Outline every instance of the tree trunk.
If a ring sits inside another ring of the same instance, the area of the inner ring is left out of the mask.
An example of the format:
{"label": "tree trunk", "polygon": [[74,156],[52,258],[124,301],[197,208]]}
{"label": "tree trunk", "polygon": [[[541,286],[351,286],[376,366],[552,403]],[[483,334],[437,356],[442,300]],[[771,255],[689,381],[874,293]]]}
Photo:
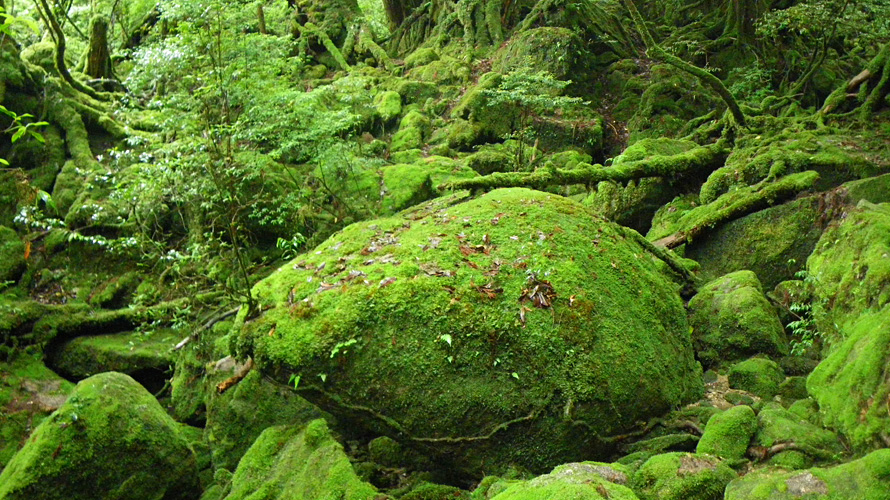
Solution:
{"label": "tree trunk", "polygon": [[113,79],[111,60],[107,41],[108,25],[108,21],[105,17],[97,16],[91,20],[90,30],[89,47],[85,69],[86,74],[95,79]]}

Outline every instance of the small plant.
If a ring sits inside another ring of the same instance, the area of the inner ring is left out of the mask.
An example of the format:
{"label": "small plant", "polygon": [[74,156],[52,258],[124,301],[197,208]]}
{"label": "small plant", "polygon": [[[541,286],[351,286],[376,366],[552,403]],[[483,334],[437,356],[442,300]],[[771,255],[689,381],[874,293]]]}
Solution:
{"label": "small plant", "polygon": [[[797,356],[801,356],[807,352],[813,345],[821,340],[821,334],[817,329],[813,315],[813,309],[812,305],[809,301],[802,298],[797,298],[789,304],[788,310],[796,319],[788,323],[786,326],[790,331],[792,335],[791,346],[791,354]],[[815,278],[804,269],[795,273],[795,277],[803,281],[806,288],[811,290],[816,282]],[[792,258],[788,264],[792,266],[797,263]]]}
{"label": "small plant", "polygon": [[277,238],[276,247],[283,251],[282,256],[285,260],[289,260],[297,256],[306,241],[306,237],[300,233],[296,233],[291,239]]}

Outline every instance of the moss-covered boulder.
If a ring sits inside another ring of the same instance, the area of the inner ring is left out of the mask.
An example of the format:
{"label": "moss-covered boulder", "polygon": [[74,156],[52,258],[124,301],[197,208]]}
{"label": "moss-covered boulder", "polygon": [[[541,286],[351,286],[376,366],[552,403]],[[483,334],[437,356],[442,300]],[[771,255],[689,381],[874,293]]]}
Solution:
{"label": "moss-covered boulder", "polygon": [[310,421],[306,426],[277,426],[266,429],[253,444],[244,456],[231,478],[228,493],[224,498],[230,500],[261,498],[272,500],[314,500],[319,499],[372,500],[381,497],[372,485],[362,482],[355,473],[342,447],[331,435],[324,420]]}
{"label": "moss-covered boulder", "polygon": [[380,116],[384,123],[389,122],[402,114],[402,97],[398,92],[392,91],[383,91],[374,98],[373,104],[376,111]]}
{"label": "moss-covered boulder", "polygon": [[693,330],[693,339],[698,359],[707,367],[761,353],[773,355],[787,354],[788,345],[783,328],[776,311],[765,297],[757,277],[752,271],[738,271],[719,278],[705,285],[689,302],[689,320]]}
{"label": "moss-covered boulder", "polygon": [[0,290],[5,282],[10,281],[17,281],[24,271],[26,267],[25,252],[25,245],[15,231],[8,227],[0,226]]}
{"label": "moss-covered boulder", "polygon": [[472,498],[496,500],[534,500],[541,499],[564,500],[639,500],[636,495],[628,486],[630,472],[622,465],[593,462],[561,464],[549,473],[527,481],[503,480],[481,485],[474,493]]}
{"label": "moss-covered boulder", "polygon": [[793,443],[795,448],[783,451],[771,456],[768,463],[790,469],[802,469],[813,465],[815,461],[824,461],[834,459],[842,452],[843,448],[835,433],[815,425],[804,418],[784,408],[777,403],[768,403],[757,415],[758,422],[757,431],[754,440],[754,445],[768,448],[781,443]]}
{"label": "moss-covered boulder", "polygon": [[550,27],[543,27],[525,30],[518,33],[505,44],[495,55],[492,62],[493,71],[504,73],[525,68],[532,68],[537,71],[547,71],[560,80],[567,80],[573,78],[573,71],[582,61],[581,55],[584,51],[584,43],[578,35],[566,28]]}
{"label": "moss-covered boulder", "polygon": [[699,262],[702,267],[702,274],[705,279],[713,279],[728,273],[745,269],[753,271],[766,289],[773,289],[779,282],[793,278],[801,270],[820,237],[823,215],[820,211],[820,197],[806,197],[765,209],[729,222],[714,229],[687,245],[685,256]]}
{"label": "moss-covered boulder", "polygon": [[430,122],[429,118],[419,111],[413,110],[407,113],[402,119],[400,123],[399,129],[393,136],[390,149],[393,151],[404,151],[422,147],[424,144],[424,139],[429,136],[430,130]]}
{"label": "moss-covered boulder", "polygon": [[721,500],[726,485],[737,476],[736,472],[720,459],[714,456],[685,453],[669,453],[654,456],[645,462],[634,474],[631,485],[641,500]]}
{"label": "moss-covered boulder", "polygon": [[81,336],[52,347],[47,354],[47,364],[69,379],[80,380],[101,372],[112,371],[125,373],[139,381],[150,390],[157,392],[163,387],[166,373],[175,363],[173,348],[181,339],[183,334],[170,330],[158,330],[145,333],[131,332],[116,334]]}
{"label": "moss-covered boulder", "polygon": [[193,499],[199,495],[195,456],[181,427],[169,417],[151,394],[129,376],[108,371],[79,383],[65,403],[37,427],[25,446],[16,454],[0,475],[0,499],[41,499]]}
{"label": "moss-covered boulder", "polygon": [[52,412],[58,409],[66,400],[74,385],[50,370],[44,365],[40,354],[20,354],[9,362],[0,362],[0,437],[0,471],[27,441],[28,436],[32,429],[37,426]]}
{"label": "moss-covered boulder", "polygon": [[352,225],[259,283],[253,290],[264,312],[255,318],[242,316],[236,343],[241,355],[251,355],[264,372],[284,383],[299,376],[298,392],[356,430],[366,429],[442,457],[456,457],[458,470],[495,470],[516,462],[538,471],[575,459],[604,456],[612,446],[600,438],[629,430],[634,424],[696,398],[702,391],[701,377],[692,356],[689,329],[676,284],[666,276],[666,265],[621,228],[592,216],[582,205],[558,196],[525,189],[501,189],[467,201],[464,194],[441,198],[391,218]]}
{"label": "moss-covered boulder", "polygon": [[816,468],[800,471],[786,472],[782,469],[765,469],[757,471],[735,480],[728,485],[725,492],[725,500],[797,500],[803,498],[817,500],[881,500],[886,498],[890,489],[890,449],[883,449],[874,452],[860,459],[830,468]]}
{"label": "moss-covered boulder", "polygon": [[741,405],[730,408],[719,414],[715,415],[709,420],[696,449],[696,453],[713,455],[724,459],[740,459],[744,458],[751,440],[757,430],[757,417],[751,407],[746,405]]}
{"label": "moss-covered boulder", "polygon": [[762,398],[771,398],[778,393],[780,384],[784,381],[785,376],[780,366],[775,362],[766,358],[755,357],[735,364],[729,369],[728,380],[731,388],[750,392]]}

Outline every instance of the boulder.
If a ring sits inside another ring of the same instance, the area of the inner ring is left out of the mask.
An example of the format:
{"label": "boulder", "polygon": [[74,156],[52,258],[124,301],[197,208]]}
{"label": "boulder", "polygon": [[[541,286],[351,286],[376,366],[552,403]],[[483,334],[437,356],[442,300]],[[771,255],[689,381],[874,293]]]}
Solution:
{"label": "boulder", "polygon": [[835,433],[813,424],[807,420],[784,408],[777,403],[769,403],[758,413],[758,427],[754,441],[755,445],[767,448],[783,443],[793,443],[795,448],[779,452],[769,459],[770,464],[792,469],[802,469],[812,466],[815,459],[828,459],[840,454],[843,448]]}
{"label": "boulder", "polygon": [[283,383],[296,384],[298,393],[329,412],[353,432],[366,431],[388,436],[440,458],[456,460],[456,470],[495,470],[517,463],[538,472],[572,460],[609,455],[612,446],[602,437],[627,432],[634,424],[696,399],[702,392],[700,369],[692,356],[689,328],[676,283],[667,276],[667,266],[626,230],[591,215],[581,204],[550,194],[520,188],[499,190],[459,203],[466,194],[437,199],[397,216],[351,225],[315,249],[282,267],[253,288],[262,312],[256,316],[240,314],[234,346],[242,356],[251,355],[263,372]]}
{"label": "boulder", "polygon": [[37,427],[26,444],[12,459],[0,475],[0,497],[5,500],[26,499],[116,499],[121,498],[155,500],[192,499],[199,496],[196,459],[181,425],[171,419],[153,396],[129,376],[109,371],[81,381],[64,404]]}
{"label": "boulder", "polygon": [[764,295],[756,275],[750,271],[739,271],[724,276],[707,284],[689,301],[690,323],[693,329],[693,340],[698,358],[707,368],[722,362],[742,359],[755,354],[786,354],[788,350],[787,342],[782,325],[775,310]]}
{"label": "boulder", "polygon": [[700,455],[689,453],[668,453],[654,456],[645,462],[634,475],[631,485],[641,500],[721,500],[726,484],[737,477],[735,471],[718,458],[708,455]]}
{"label": "boulder", "polygon": [[764,469],[746,475],[733,481],[726,488],[724,500],[797,500],[803,498],[809,499],[842,500],[884,499],[890,489],[890,449],[883,449],[873,452],[858,460],[828,468],[815,468],[799,471],[785,472],[781,469]]}
{"label": "boulder", "polygon": [[750,441],[757,429],[757,417],[751,407],[746,405],[738,405],[710,418],[695,451],[701,454],[708,454],[727,459],[741,459],[745,457]]}
{"label": "boulder", "polygon": [[15,282],[20,278],[26,267],[25,252],[25,245],[14,230],[5,226],[0,226],[0,291],[5,287],[4,283],[8,281]]}
{"label": "boulder", "polygon": [[550,473],[527,481],[498,481],[480,488],[487,488],[484,493],[478,490],[474,493],[474,498],[484,498],[492,500],[532,500],[543,499],[566,500],[639,500],[635,493],[627,486],[629,479],[629,471],[621,465],[592,462],[563,464],[557,467]]}
{"label": "boulder", "polygon": [[731,388],[746,391],[768,400],[778,393],[780,384],[784,381],[785,376],[778,364],[770,359],[756,357],[735,364],[729,369],[728,379]]}
{"label": "boulder", "polygon": [[243,457],[231,478],[230,489],[224,500],[236,500],[260,498],[271,500],[314,500],[318,499],[371,500],[378,498],[377,490],[371,485],[360,480],[354,471],[342,447],[332,436],[324,420],[318,419],[310,422],[304,426],[278,426],[266,428]]}

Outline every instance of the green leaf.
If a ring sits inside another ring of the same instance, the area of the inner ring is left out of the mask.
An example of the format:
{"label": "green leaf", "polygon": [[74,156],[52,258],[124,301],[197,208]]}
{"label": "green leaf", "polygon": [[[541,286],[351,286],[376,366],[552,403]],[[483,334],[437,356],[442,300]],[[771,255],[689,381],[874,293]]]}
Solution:
{"label": "green leaf", "polygon": [[450,334],[444,334],[440,336],[440,340],[446,342],[450,347],[452,344],[452,338]]}
{"label": "green leaf", "polygon": [[519,376],[517,372],[512,372],[511,375],[514,378],[518,380],[519,380]]}
{"label": "green leaf", "polygon": [[43,201],[46,205],[54,210],[58,210],[51,195],[47,192],[42,190],[38,190],[38,196],[41,201]]}
{"label": "green leaf", "polygon": [[0,164],[5,165],[3,166],[8,166],[10,165],[8,161],[2,158],[0,158]]}
{"label": "green leaf", "polygon": [[10,142],[14,143],[20,139],[27,131],[27,127],[19,127],[13,135]]}

